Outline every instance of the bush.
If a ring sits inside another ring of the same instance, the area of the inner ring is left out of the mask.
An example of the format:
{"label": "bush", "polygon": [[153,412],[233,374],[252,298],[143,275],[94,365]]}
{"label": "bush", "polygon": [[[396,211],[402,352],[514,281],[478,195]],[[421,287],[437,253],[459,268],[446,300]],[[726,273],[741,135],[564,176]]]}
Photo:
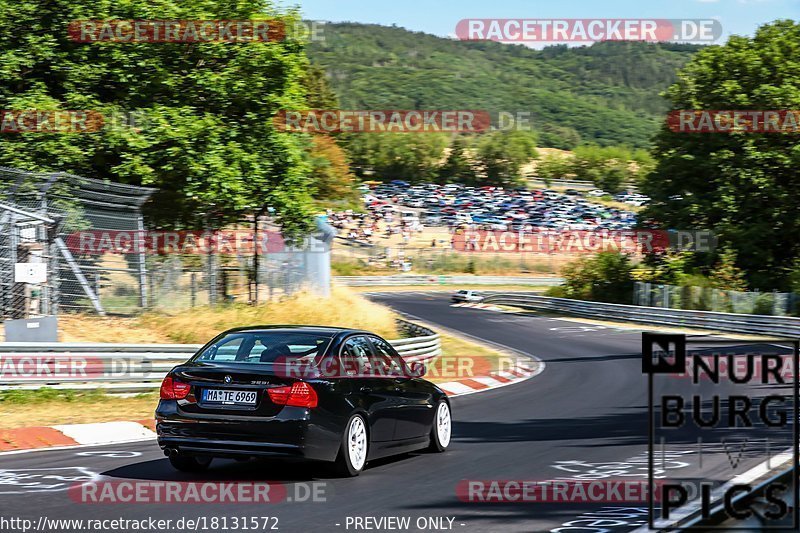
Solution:
{"label": "bush", "polygon": [[604,252],[571,264],[564,268],[562,274],[565,279],[563,286],[565,296],[569,298],[616,303],[631,303],[633,284],[633,266],[627,254]]}
{"label": "bush", "polygon": [[752,314],[765,315],[772,315],[775,307],[775,296],[771,293],[764,293],[757,296],[751,312]]}
{"label": "bush", "polygon": [[566,292],[564,286],[552,286],[545,291],[545,295],[550,297],[559,298],[563,298],[567,297]]}

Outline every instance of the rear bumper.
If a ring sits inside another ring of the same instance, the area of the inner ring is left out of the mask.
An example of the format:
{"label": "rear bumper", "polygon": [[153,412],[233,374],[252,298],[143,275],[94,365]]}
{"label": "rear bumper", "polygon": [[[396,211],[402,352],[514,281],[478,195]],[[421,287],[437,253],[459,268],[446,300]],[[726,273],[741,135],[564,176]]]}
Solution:
{"label": "rear bumper", "polygon": [[284,407],[276,416],[265,418],[243,416],[233,419],[229,416],[188,414],[180,410],[177,401],[162,399],[156,412],[156,428],[159,446],[163,449],[172,447],[182,453],[206,454],[221,457],[268,456],[293,457],[314,460],[331,461],[335,460],[341,441],[341,431],[336,423],[326,419],[315,411],[298,407]]}

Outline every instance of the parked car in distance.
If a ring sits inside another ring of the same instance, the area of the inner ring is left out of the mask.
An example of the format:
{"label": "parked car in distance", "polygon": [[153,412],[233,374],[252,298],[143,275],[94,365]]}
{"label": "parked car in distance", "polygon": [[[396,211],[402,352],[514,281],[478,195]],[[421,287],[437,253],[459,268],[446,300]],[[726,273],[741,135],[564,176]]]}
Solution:
{"label": "parked car in distance", "polygon": [[438,453],[444,451],[451,441],[451,408],[445,392],[422,377],[426,371],[420,362],[406,363],[386,340],[370,332],[343,328],[312,326],[256,326],[226,330],[200,349],[189,361],[172,369],[163,380],[156,415],[157,442],[176,470],[199,471],[207,468],[214,458],[290,457],[331,463],[339,476],[357,476],[370,460],[426,448]]}

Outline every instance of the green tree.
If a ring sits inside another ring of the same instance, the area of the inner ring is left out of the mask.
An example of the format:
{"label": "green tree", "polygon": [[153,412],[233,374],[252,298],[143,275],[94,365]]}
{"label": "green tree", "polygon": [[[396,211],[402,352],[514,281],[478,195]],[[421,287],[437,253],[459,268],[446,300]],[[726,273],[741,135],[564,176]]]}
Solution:
{"label": "green tree", "polygon": [[438,172],[439,182],[445,183],[450,182],[475,183],[475,172],[471,161],[467,153],[467,143],[463,137],[456,137],[451,144],[449,153],[445,162]]}
{"label": "green tree", "polygon": [[120,120],[96,133],[68,134],[30,133],[0,136],[0,165],[40,171],[68,171],[88,177],[159,188],[159,192],[150,208],[150,217],[164,225],[196,224],[203,220],[221,224],[266,204],[272,207],[287,233],[307,228],[311,203],[302,137],[276,131],[271,120],[278,110],[306,107],[301,81],[308,65],[303,43],[291,38],[271,43],[77,43],[69,40],[67,31],[70,21],[85,19],[222,19],[279,18],[291,25],[299,19],[295,12],[278,12],[268,0],[128,0],[120,3],[109,0],[0,0],[0,65],[0,109],[96,110],[107,116],[137,112],[137,124]]}
{"label": "green tree", "polygon": [[307,152],[309,159],[311,185],[314,189],[314,198],[327,204],[334,202],[350,206],[358,204],[359,194],[354,185],[354,179],[351,173],[345,152],[341,148],[332,137],[324,135],[313,135],[310,140],[310,144]]}
{"label": "green tree", "polygon": [[627,254],[608,252],[603,252],[567,265],[562,271],[564,282],[561,289],[565,297],[577,299],[629,304],[632,298],[633,280],[633,266]]}
{"label": "green tree", "polygon": [[364,169],[372,169],[377,179],[399,179],[414,182],[435,181],[448,143],[448,137],[442,134],[424,133],[360,133],[347,136],[347,145],[353,165],[359,167],[362,174]]}
{"label": "green tree", "polygon": [[477,146],[475,152],[475,163],[482,176],[479,180],[488,185],[513,186],[519,185],[523,179],[522,166],[538,156],[536,149],[536,136],[531,132],[515,130],[509,131],[498,131],[487,134],[477,141]]}
{"label": "green tree", "polygon": [[548,154],[541,158],[536,165],[536,176],[541,179],[549,186],[552,181],[558,179],[564,179],[573,173],[573,159],[571,155],[566,155]]}
{"label": "green tree", "polygon": [[339,109],[338,98],[336,94],[329,84],[325,70],[321,66],[314,64],[310,64],[302,78],[302,84],[306,92],[306,103],[310,109]]}
{"label": "green tree", "polygon": [[616,193],[620,191],[625,183],[633,179],[634,174],[633,167],[631,163],[633,155],[627,148],[620,146],[613,146],[603,147],[595,145],[583,145],[575,148],[572,166],[576,179],[590,181],[594,183],[597,187],[611,193]]}
{"label": "green tree", "polygon": [[[790,273],[800,253],[800,212],[797,208],[797,200],[800,196],[800,148],[795,135],[746,133],[698,134],[671,132],[665,125],[657,136],[654,152],[658,165],[644,182],[643,190],[652,200],[644,213],[667,227],[680,229],[699,228],[715,230],[722,245],[736,253],[736,265],[746,272],[749,285],[763,289],[786,289],[791,284]],[[800,78],[797,74],[797,59],[800,55],[800,24],[790,21],[778,21],[759,28],[753,38],[734,36],[723,46],[708,47],[699,52],[679,74],[679,79],[666,93],[673,109],[743,110],[797,109],[800,105]]]}
{"label": "green tree", "polygon": [[681,285],[685,283],[688,277],[693,275],[692,263],[694,256],[693,252],[683,251],[668,251],[664,253],[649,254],[645,256],[641,267],[633,274],[637,281],[656,283],[660,284]]}
{"label": "green tree", "polygon": [[[314,199],[328,204],[332,202],[349,207],[358,206],[359,194],[355,187],[355,181],[350,169],[346,153],[340,144],[335,140],[336,136],[317,134],[311,135],[305,147],[309,170],[310,186],[314,189]],[[305,99],[309,109],[338,109],[338,98],[329,84],[325,70],[318,65],[310,64],[301,81],[302,85],[305,90]]]}
{"label": "green tree", "polygon": [[721,251],[717,262],[710,275],[711,284],[714,288],[726,290],[743,291],[747,291],[747,284],[744,272],[736,264],[736,252],[728,248]]}
{"label": "green tree", "polygon": [[639,185],[643,183],[647,176],[652,172],[655,167],[655,160],[652,156],[649,151],[642,149],[635,149],[630,156],[630,160],[634,167],[631,178],[635,182]]}

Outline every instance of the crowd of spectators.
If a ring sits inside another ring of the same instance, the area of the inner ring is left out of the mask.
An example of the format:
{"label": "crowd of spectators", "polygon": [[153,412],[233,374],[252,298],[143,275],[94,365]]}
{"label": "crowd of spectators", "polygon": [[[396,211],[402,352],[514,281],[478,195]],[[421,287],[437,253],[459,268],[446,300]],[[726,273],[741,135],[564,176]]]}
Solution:
{"label": "crowd of spectators", "polygon": [[[407,183],[397,181],[372,187],[362,186],[365,211],[361,213],[350,210],[338,212],[328,211],[329,223],[339,230],[340,236],[353,243],[374,244],[380,239],[400,235],[400,243],[406,245],[425,228],[447,228],[451,234],[469,229],[524,231],[549,230],[626,230],[636,225],[636,215],[633,211],[607,206],[591,200],[597,193],[589,195],[572,189],[561,192],[545,189],[505,189],[501,187],[469,187],[458,184],[424,184],[411,186]],[[428,245],[435,247],[450,244],[432,237]]]}

